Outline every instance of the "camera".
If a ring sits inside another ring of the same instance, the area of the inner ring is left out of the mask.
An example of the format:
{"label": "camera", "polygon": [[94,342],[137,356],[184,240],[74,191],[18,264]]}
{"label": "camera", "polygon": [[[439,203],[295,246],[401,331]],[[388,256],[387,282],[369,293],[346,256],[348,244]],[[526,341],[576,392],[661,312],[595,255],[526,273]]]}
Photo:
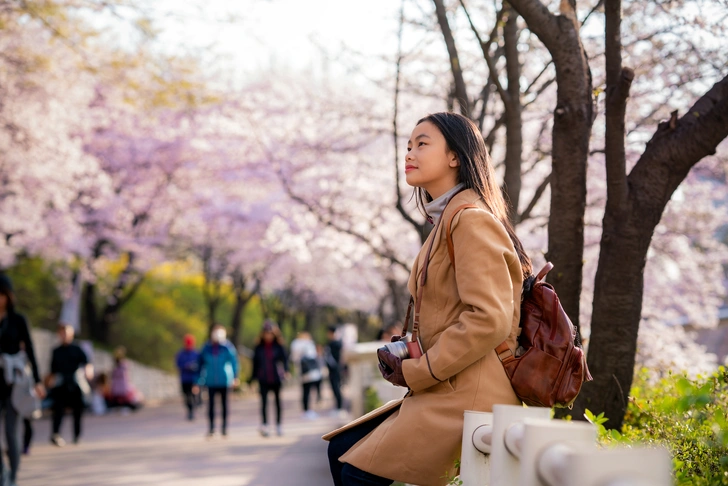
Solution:
{"label": "camera", "polygon": [[[418,338],[413,342],[410,337],[408,337],[397,341],[388,343],[378,349],[387,351],[401,359],[418,358],[422,356],[423,354],[422,348]],[[390,367],[380,359],[379,362],[382,367],[391,372],[392,371]]]}

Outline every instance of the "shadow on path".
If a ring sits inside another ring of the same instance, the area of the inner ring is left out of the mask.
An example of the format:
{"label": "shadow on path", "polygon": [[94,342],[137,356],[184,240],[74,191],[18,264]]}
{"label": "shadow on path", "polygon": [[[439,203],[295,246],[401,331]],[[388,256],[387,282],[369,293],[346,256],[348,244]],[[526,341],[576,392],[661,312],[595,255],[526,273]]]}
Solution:
{"label": "shadow on path", "polygon": [[[316,421],[302,418],[298,386],[284,389],[283,437],[262,438],[258,433],[259,407],[257,396],[235,398],[231,403],[229,435],[226,439],[218,435],[211,439],[206,439],[207,422],[204,409],[198,410],[198,417],[192,422],[185,420],[181,403],[143,409],[134,414],[124,415],[114,412],[104,416],[86,416],[81,444],[57,448],[48,443],[50,420],[42,419],[34,423],[35,434],[30,456],[23,456],[18,481],[19,486],[77,486],[154,485],[186,486],[197,485],[228,486],[331,486],[326,455],[326,443],[319,436],[340,425],[343,420],[329,416],[332,401],[325,391],[323,401],[314,407],[321,415]],[[72,418],[67,416],[62,427],[67,440]]]}

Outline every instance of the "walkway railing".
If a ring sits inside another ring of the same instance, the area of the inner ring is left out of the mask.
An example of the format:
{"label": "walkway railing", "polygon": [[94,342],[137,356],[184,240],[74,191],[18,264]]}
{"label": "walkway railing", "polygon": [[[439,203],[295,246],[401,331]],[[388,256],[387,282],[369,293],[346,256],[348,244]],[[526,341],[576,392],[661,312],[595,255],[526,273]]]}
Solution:
{"label": "walkway railing", "polygon": [[671,459],[667,450],[661,448],[623,447],[612,449],[597,448],[596,427],[590,423],[550,420],[550,409],[495,404],[493,413],[465,411],[460,478],[465,486],[671,486]]}

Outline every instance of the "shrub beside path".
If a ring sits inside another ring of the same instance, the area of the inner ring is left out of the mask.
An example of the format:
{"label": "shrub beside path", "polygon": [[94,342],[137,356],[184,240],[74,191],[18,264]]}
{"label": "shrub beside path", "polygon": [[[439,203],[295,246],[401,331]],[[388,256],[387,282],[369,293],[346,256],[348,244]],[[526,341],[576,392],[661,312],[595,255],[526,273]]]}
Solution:
{"label": "shrub beside path", "polygon": [[125,414],[113,411],[103,416],[85,415],[82,440],[77,446],[70,443],[72,417],[66,415],[61,433],[70,444],[60,449],[49,443],[50,419],[44,418],[34,422],[34,439],[29,456],[22,456],[18,482],[19,486],[99,486],[154,485],[185,486],[200,485],[223,486],[326,486],[331,484],[326,455],[326,443],[319,438],[322,434],[340,425],[344,420],[330,415],[332,401],[324,383],[324,400],[313,408],[319,413],[319,419],[305,420],[301,411],[299,386],[292,386],[284,390],[283,436],[263,438],[259,433],[259,402],[256,394],[232,397],[227,439],[217,435],[212,440],[205,437],[207,425],[206,406],[198,409],[194,422],[187,421],[181,401],[145,408],[135,413]]}

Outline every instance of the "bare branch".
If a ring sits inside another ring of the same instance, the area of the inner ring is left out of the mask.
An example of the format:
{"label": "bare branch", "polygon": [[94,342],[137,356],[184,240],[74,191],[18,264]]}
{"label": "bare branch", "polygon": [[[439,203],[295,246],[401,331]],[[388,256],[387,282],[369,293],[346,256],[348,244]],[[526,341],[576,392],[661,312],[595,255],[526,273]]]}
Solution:
{"label": "bare branch", "polygon": [[543,194],[550,183],[551,177],[550,173],[541,183],[538,187],[526,209],[522,213],[518,215],[516,221],[519,223],[524,221],[530,218],[533,210],[537,204]]}
{"label": "bare branch", "polygon": [[402,43],[404,20],[404,0],[401,5],[400,14],[400,21],[398,33],[398,50],[396,67],[394,101],[393,122],[394,163],[395,173],[396,207],[403,218],[413,226],[417,230],[420,235],[424,234],[424,225],[418,222],[405,210],[402,198],[400,183],[400,169],[399,165],[400,161],[399,150],[399,137],[397,121],[398,117],[398,105],[400,90],[401,66],[403,60]]}
{"label": "bare branch", "polygon": [[470,109],[469,98],[467,94],[467,87],[464,80],[463,73],[453,35],[447,17],[447,12],[442,0],[433,0],[439,25],[445,41],[450,61],[451,69],[454,81],[454,94],[460,108],[461,114],[470,118]]}
{"label": "bare branch", "polygon": [[503,87],[498,77],[495,62],[490,54],[490,46],[494,40],[498,25],[503,14],[503,8],[498,12],[494,28],[488,41],[484,42],[474,24],[465,4],[464,0],[460,0],[460,3],[467,18],[474,34],[481,48],[482,52],[490,73],[491,82],[493,83],[502,99],[507,105],[510,101],[510,95]]}

